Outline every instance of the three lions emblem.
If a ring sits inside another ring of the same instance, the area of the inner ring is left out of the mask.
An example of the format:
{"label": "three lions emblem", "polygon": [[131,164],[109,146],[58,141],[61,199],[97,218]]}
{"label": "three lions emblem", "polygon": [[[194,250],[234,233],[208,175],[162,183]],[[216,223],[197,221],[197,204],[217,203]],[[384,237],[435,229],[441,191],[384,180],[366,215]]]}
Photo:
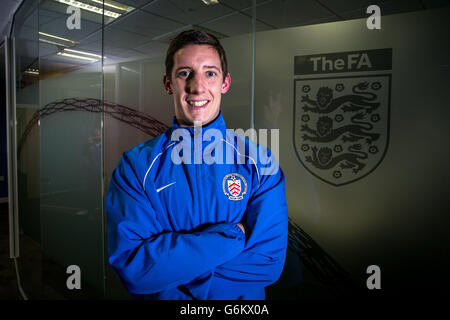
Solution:
{"label": "three lions emblem", "polygon": [[389,134],[389,120],[390,86],[391,74],[374,75],[347,77],[304,79],[295,79],[294,126],[294,144],[297,155],[303,166],[312,174],[322,180],[335,186],[344,185],[359,180],[374,170],[381,162],[387,149]]}

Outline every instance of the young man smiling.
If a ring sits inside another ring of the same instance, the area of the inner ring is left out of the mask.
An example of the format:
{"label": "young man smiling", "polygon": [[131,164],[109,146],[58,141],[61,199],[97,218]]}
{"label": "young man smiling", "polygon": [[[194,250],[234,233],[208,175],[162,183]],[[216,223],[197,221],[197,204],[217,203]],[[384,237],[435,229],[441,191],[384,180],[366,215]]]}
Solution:
{"label": "young man smiling", "polygon": [[[182,33],[172,40],[166,56],[166,73],[163,80],[166,92],[173,96],[175,112],[171,128],[161,135],[137,146],[126,152],[113,173],[105,205],[108,225],[109,260],[134,298],[157,299],[265,299],[265,287],[275,282],[279,277],[283,268],[287,242],[287,210],[284,186],[284,176],[280,168],[266,172],[262,163],[247,151],[264,149],[272,162],[276,161],[265,148],[239,136],[230,136],[221,113],[221,96],[229,90],[231,82],[224,50],[216,37],[201,31],[188,30]],[[192,162],[174,163],[172,155],[180,145],[194,149],[196,126],[202,126],[202,134],[207,135],[209,129],[221,134],[214,139],[200,139],[201,149],[213,150],[220,155],[231,154],[245,161],[197,164]],[[245,149],[236,148],[239,143],[244,145]],[[181,130],[185,135],[174,135]]]}
{"label": "young man smiling", "polygon": [[[168,58],[172,56],[173,64],[169,64],[169,68],[164,76],[164,86],[167,93],[173,94],[175,109],[175,116],[181,126],[193,126],[195,122],[204,126],[216,119],[220,112],[221,95],[226,93],[230,87],[231,81],[230,74],[222,70],[221,63],[218,52],[215,48],[208,45],[189,44],[176,50],[179,45],[170,47]],[[170,54],[174,49],[176,52],[172,55]]]}

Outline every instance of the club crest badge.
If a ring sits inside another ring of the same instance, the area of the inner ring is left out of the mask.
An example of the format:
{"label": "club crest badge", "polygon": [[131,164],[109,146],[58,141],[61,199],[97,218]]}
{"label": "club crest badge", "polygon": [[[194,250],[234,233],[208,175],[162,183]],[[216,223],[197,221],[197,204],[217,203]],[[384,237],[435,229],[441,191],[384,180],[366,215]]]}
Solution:
{"label": "club crest badge", "polygon": [[242,175],[236,173],[232,173],[226,175],[223,179],[222,185],[224,194],[229,197],[227,198],[234,201],[242,200],[247,191],[247,185],[246,181]]}

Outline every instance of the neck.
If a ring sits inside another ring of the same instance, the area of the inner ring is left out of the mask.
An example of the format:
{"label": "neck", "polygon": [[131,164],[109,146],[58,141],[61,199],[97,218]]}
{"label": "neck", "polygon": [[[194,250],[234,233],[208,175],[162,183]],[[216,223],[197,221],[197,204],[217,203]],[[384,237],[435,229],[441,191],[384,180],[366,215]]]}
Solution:
{"label": "neck", "polygon": [[182,122],[177,116],[176,119],[180,127],[189,127],[193,128],[198,127],[205,127],[217,120],[220,114],[220,111],[215,117],[213,120],[206,122],[194,121],[194,123],[188,123]]}

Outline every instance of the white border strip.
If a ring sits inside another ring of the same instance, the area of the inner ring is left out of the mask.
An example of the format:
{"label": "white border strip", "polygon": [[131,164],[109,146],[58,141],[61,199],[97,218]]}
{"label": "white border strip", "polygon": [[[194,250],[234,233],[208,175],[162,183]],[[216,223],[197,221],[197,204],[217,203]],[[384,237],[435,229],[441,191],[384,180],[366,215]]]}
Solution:
{"label": "white border strip", "polygon": [[239,155],[242,155],[249,158],[253,163],[256,169],[258,180],[258,184],[260,184],[260,177],[258,168],[256,164],[256,161],[251,157],[244,154],[241,154],[235,146],[222,138],[221,140],[232,146],[236,151]]}
{"label": "white border strip", "polygon": [[173,143],[169,145],[161,152],[154,158],[145,175],[144,178],[142,185],[144,191],[146,191],[145,188],[145,184],[147,176],[151,169],[153,165],[157,158],[163,154],[166,150],[177,142],[173,142]]}

